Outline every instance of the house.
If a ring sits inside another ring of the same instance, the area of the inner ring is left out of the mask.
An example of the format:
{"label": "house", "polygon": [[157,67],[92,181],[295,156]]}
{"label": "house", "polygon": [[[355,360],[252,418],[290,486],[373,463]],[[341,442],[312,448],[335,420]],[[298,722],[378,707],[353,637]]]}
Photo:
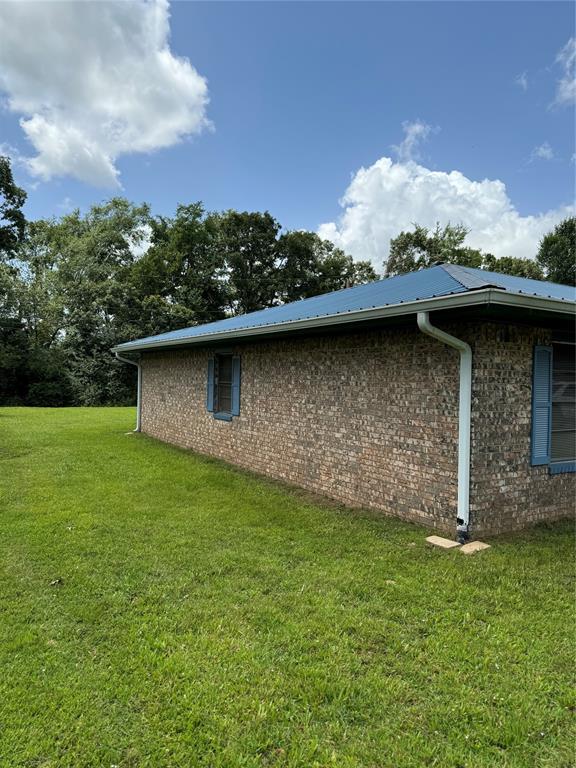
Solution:
{"label": "house", "polygon": [[138,429],[150,435],[337,499],[348,505],[375,509],[464,538],[519,529],[535,522],[563,517],[574,512],[576,458],[574,321],[576,310],[576,290],[565,286],[446,264],[419,271],[220,321],[120,344],[114,350],[120,359],[138,364]]}

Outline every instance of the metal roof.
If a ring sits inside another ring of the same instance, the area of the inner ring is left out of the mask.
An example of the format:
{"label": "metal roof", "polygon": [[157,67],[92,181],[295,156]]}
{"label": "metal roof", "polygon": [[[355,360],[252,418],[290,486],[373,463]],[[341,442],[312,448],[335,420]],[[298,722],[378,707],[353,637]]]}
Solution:
{"label": "metal roof", "polygon": [[[558,299],[570,302],[576,301],[576,288],[570,286],[544,281],[519,277],[485,270],[455,265],[442,265],[442,268],[449,272],[469,288],[486,287],[490,286],[519,294]],[[476,280],[482,282],[483,285],[472,284]]]}
{"label": "metal roof", "polygon": [[273,331],[286,329],[290,326],[301,327],[306,324],[317,327],[372,315],[379,310],[389,309],[385,315],[404,314],[408,311],[415,312],[424,301],[432,310],[443,297],[456,296],[494,289],[518,296],[534,297],[573,304],[576,300],[576,288],[543,281],[522,278],[455,265],[442,264],[426,269],[278,306],[201,325],[135,340],[118,345],[113,351],[137,351],[141,349],[180,345],[208,340],[233,337],[237,338],[254,333],[257,329]]}

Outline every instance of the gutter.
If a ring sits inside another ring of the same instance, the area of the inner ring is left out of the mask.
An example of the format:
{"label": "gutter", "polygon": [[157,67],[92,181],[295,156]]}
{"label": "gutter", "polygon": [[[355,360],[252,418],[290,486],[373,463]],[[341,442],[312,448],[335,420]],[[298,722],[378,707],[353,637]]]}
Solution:
{"label": "gutter", "polygon": [[137,362],[121,356],[118,351],[115,351],[115,357],[121,361],[136,366],[138,371],[137,380],[137,412],[136,425],[134,432],[141,433],[141,400],[142,378],[142,370],[140,362]]}
{"label": "gutter", "polygon": [[419,329],[424,333],[458,350],[460,354],[459,379],[458,442],[458,492],[457,515],[457,532],[458,540],[462,543],[468,539],[470,522],[469,505],[470,475],[471,399],[472,385],[472,350],[468,343],[449,334],[432,325],[430,321],[428,312],[418,312],[417,319]]}
{"label": "gutter", "polygon": [[514,294],[502,289],[487,288],[467,291],[433,298],[402,302],[395,304],[286,321],[278,323],[271,323],[223,331],[208,332],[191,336],[174,339],[157,338],[141,343],[137,341],[124,343],[111,348],[113,352],[119,351],[123,352],[160,349],[251,337],[260,335],[328,327],[389,317],[410,315],[418,312],[474,306],[487,305],[511,306],[570,315],[576,314],[576,303],[559,299],[539,297],[522,294]]}

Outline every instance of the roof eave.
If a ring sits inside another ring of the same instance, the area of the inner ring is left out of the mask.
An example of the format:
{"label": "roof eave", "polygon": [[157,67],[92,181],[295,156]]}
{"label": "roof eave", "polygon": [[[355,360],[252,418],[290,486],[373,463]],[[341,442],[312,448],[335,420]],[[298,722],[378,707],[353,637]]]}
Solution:
{"label": "roof eave", "polygon": [[515,293],[502,289],[488,288],[391,305],[278,323],[198,335],[170,340],[162,339],[145,343],[129,342],[112,347],[113,352],[132,352],[179,347],[186,347],[196,344],[247,338],[257,336],[320,328],[414,314],[421,311],[436,311],[486,305],[497,305],[576,315],[576,302],[569,302],[559,299]]}

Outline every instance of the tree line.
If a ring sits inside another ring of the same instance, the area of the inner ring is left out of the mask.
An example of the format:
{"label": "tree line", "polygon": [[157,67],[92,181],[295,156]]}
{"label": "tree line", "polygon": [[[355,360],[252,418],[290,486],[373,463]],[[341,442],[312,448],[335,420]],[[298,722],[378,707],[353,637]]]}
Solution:
{"label": "tree line", "polygon": [[[354,259],[311,231],[285,231],[269,212],[207,212],[201,202],[178,206],[173,217],[153,216],[148,205],[136,205],[123,198],[114,198],[83,213],[77,210],[58,218],[26,221],[22,211],[27,195],[14,182],[8,158],[0,158],[0,405],[97,405],[133,403],[135,371],[115,359],[109,349],[119,342],[245,313],[379,279],[371,263]],[[459,263],[540,278],[547,276],[559,281],[553,264],[568,264],[563,249],[551,260],[499,259],[464,246],[467,229],[451,225],[431,231],[419,226],[392,239],[384,277],[428,266],[439,261]],[[567,220],[573,234],[576,220]]]}

